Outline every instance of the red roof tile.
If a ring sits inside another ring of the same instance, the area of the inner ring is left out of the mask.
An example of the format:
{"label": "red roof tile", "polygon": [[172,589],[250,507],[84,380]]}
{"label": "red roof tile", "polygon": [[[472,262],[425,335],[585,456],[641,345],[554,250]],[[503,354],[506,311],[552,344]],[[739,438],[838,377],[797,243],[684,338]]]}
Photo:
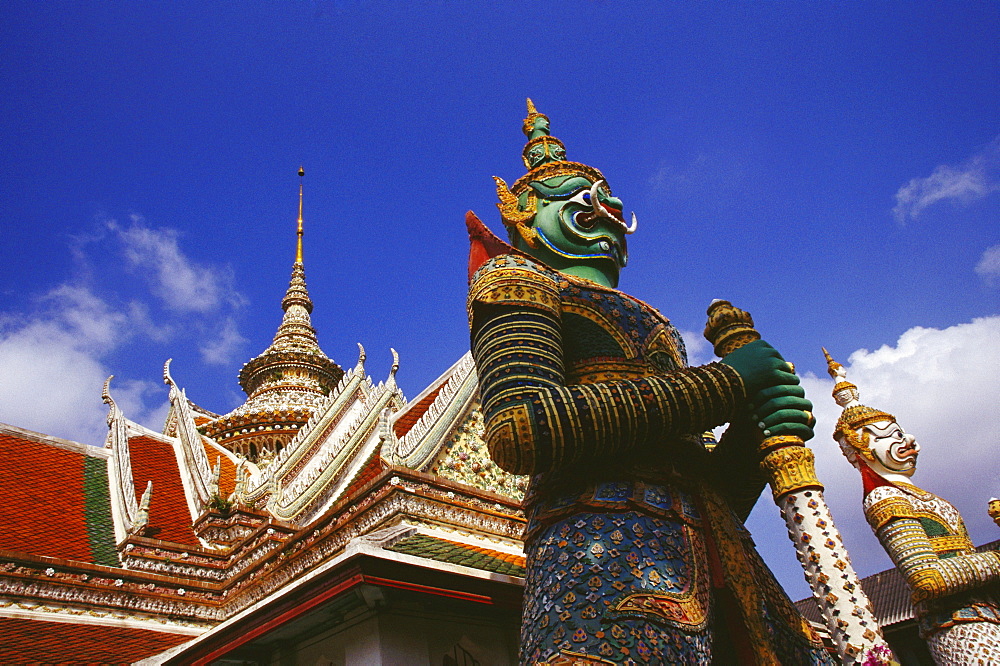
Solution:
{"label": "red roof tile", "polygon": [[221,452],[222,448],[220,445],[210,443],[207,439],[202,440],[210,466],[214,467],[217,461],[221,460],[221,470],[219,482],[219,493],[222,498],[227,498],[235,491],[236,465],[226,454]]}
{"label": "red roof tile", "polygon": [[174,449],[171,444],[146,436],[129,438],[130,453],[136,499],[140,499],[146,488],[147,481],[152,480],[153,488],[146,536],[185,545],[197,546],[199,543],[192,529],[192,523]]}
{"label": "red roof tile", "polygon": [[154,655],[193,638],[192,636],[139,629],[86,624],[76,624],[12,618],[0,618],[0,663],[7,664],[43,663],[104,664],[126,664]]}
{"label": "red roof tile", "polygon": [[362,467],[354,479],[343,493],[343,497],[350,497],[370,481],[378,476],[387,466],[380,456],[379,450],[377,447],[368,460]]}
{"label": "red roof tile", "polygon": [[[87,528],[86,498],[84,488],[86,454],[0,432],[0,457],[4,462],[4,470],[0,477],[0,491],[4,504],[0,520],[0,549],[95,563]],[[97,466],[106,465],[104,459],[94,459]],[[104,494],[108,492],[105,481]]]}
{"label": "red roof tile", "polygon": [[394,431],[397,437],[401,437],[407,433],[417,422],[424,414],[433,402],[446,382],[443,382],[397,419],[394,424]]}

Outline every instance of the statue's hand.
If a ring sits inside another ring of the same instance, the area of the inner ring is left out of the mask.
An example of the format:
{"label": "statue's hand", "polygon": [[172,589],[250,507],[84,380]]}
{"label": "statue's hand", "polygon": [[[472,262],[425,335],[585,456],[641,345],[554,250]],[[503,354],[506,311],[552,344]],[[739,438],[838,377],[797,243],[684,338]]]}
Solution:
{"label": "statue's hand", "polygon": [[753,418],[766,436],[777,435],[795,435],[806,441],[814,436],[815,419],[812,414],[812,403],[807,399],[801,386],[795,385],[778,385],[761,390],[753,398],[754,411]]}
{"label": "statue's hand", "polygon": [[791,372],[788,364],[774,348],[763,340],[757,340],[740,347],[721,359],[721,362],[733,368],[741,377],[748,397],[755,397],[762,389],[785,385],[799,385],[799,378]]}

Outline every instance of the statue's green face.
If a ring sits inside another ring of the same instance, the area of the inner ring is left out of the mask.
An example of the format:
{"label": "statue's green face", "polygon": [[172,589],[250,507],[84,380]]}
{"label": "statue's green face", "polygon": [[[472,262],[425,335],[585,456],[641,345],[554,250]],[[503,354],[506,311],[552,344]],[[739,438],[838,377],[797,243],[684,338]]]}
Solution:
{"label": "statue's green face", "polygon": [[611,196],[602,180],[596,184],[581,176],[562,176],[530,183],[537,196],[537,212],[530,225],[537,237],[537,247],[529,250],[531,254],[559,270],[584,277],[612,287],[617,286],[620,269],[627,264],[627,245],[625,236],[632,231],[624,225],[621,200]]}

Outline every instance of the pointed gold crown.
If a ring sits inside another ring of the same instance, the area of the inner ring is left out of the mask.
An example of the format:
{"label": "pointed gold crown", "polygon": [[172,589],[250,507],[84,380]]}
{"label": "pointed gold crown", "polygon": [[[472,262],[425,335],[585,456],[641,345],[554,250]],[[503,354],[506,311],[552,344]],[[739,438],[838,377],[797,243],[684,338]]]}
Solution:
{"label": "pointed gold crown", "polygon": [[[504,179],[494,176],[500,201],[497,205],[500,210],[505,225],[511,227],[524,224],[532,219],[536,213],[537,198],[530,186],[532,182],[560,176],[582,176],[594,183],[605,178],[598,169],[579,163],[566,160],[566,149],[562,141],[550,134],[549,118],[537,110],[531,99],[527,97],[527,114],[522,125],[522,129],[528,140],[522,152],[522,159],[529,172],[515,181],[509,190]],[[604,186],[610,195],[610,188],[605,181]]]}
{"label": "pointed gold crown", "polygon": [[832,394],[837,404],[844,409],[837,422],[833,436],[836,440],[845,439],[860,455],[869,460],[873,459],[866,442],[858,436],[857,431],[866,426],[881,421],[896,421],[895,415],[860,404],[858,386],[846,380],[846,371],[843,366],[834,360],[824,347],[823,350],[828,366],[828,373],[836,381]]}

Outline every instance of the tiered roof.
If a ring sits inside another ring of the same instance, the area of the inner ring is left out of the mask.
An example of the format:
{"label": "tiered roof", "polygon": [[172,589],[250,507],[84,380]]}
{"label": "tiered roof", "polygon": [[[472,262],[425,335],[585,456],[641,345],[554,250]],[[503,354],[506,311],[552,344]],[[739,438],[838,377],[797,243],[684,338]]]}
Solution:
{"label": "tiered roof", "polygon": [[71,659],[73,664],[97,664],[130,663],[167,649],[191,639],[190,635],[159,632],[128,627],[41,621],[36,619],[29,619],[0,617],[0,663],[8,664],[27,663],[66,663]]}
{"label": "tiered roof", "polygon": [[141,498],[147,486],[148,481],[152,481],[152,500],[150,504],[148,525],[143,529],[143,536],[193,547],[200,545],[192,529],[192,518],[178,465],[176,452],[172,443],[146,434],[128,438],[132,464],[134,492],[137,498]]}
{"label": "tiered roof", "polygon": [[421,534],[416,534],[401,540],[390,546],[389,550],[415,556],[513,576],[525,577],[525,558],[523,554],[514,554]]}
{"label": "tiered roof", "polygon": [[[495,468],[483,445],[474,363],[467,353],[408,404],[396,384],[397,354],[386,380],[375,382],[366,370],[363,347],[356,366],[345,372],[320,350],[310,321],[311,305],[302,267],[300,190],[299,236],[292,279],[282,304],[285,314],[271,347],[244,367],[239,378],[249,397],[246,403],[223,417],[194,405],[164,366],[170,406],[162,434],[130,421],[113,400],[109,377],[102,395],[109,408],[108,435],[103,447],[90,446],[0,425],[0,457],[6,468],[0,479],[6,502],[0,510],[0,638],[0,660],[134,661],[176,645],[172,663],[187,663],[198,654],[220,654],[247,638],[227,621],[285,607],[289,593],[314,580],[333,580],[333,588],[306,589],[324,604],[364,584],[488,605],[498,599],[515,608],[524,564],[519,479]],[[245,445],[254,442],[270,455],[263,461],[247,460]],[[253,630],[271,631],[272,619]]]}
{"label": "tiered roof", "polygon": [[0,476],[0,491],[5,505],[0,532],[0,550],[113,566],[119,566],[115,545],[108,484],[107,451],[86,445],[50,437],[0,424],[0,460],[4,461],[5,470]]}

